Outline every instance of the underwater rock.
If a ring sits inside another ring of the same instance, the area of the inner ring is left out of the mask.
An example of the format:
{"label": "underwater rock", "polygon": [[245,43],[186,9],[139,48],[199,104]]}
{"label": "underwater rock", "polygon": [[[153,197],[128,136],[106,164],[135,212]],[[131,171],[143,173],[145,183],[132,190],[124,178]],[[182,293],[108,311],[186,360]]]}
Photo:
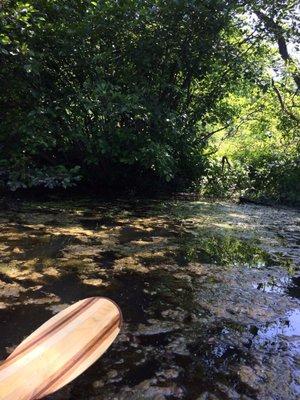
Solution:
{"label": "underwater rock", "polygon": [[206,391],[207,392],[202,393],[196,400],[222,400],[221,398],[217,397],[213,394]]}
{"label": "underwater rock", "polygon": [[173,332],[181,328],[178,324],[177,324],[165,321],[155,320],[148,320],[148,322],[152,325],[139,324],[137,330],[136,335],[139,336],[146,336],[159,335],[161,334]]}
{"label": "underwater rock", "polygon": [[190,352],[188,348],[188,346],[187,339],[184,337],[179,337],[166,346],[166,350],[176,355],[183,356],[190,356]]}
{"label": "underwater rock", "polygon": [[166,386],[156,386],[155,381],[151,380],[146,380],[137,385],[132,388],[128,388],[118,393],[114,396],[108,399],[111,400],[166,400],[170,397],[174,399],[180,399],[184,398],[184,393],[183,389],[175,384],[173,384]]}
{"label": "underwater rock", "polygon": [[258,375],[259,371],[259,367],[257,367],[258,371],[255,370],[255,368],[249,366],[243,365],[239,368],[238,374],[242,382],[248,386],[252,389],[257,390],[259,387],[260,383],[264,377],[264,375],[260,376]]}
{"label": "underwater rock", "polygon": [[106,383],[102,380],[96,380],[98,381],[94,381],[93,384],[93,388],[97,389],[102,388],[105,384]]}
{"label": "underwater rock", "polygon": [[159,371],[156,375],[159,379],[168,380],[175,379],[179,377],[180,371],[177,369],[173,368],[169,368],[169,369],[161,371]]}

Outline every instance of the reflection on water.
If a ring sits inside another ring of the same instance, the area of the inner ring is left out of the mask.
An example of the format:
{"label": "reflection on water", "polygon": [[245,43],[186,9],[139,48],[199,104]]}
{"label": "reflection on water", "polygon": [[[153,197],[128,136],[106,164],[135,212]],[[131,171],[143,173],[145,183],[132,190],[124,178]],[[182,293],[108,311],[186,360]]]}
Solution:
{"label": "reflection on water", "polygon": [[183,262],[189,262],[196,261],[206,263],[212,263],[225,266],[241,266],[261,268],[276,264],[275,259],[265,251],[260,248],[254,240],[250,241],[241,240],[233,236],[225,236],[221,234],[217,235],[211,235],[208,231],[200,232],[197,231],[189,235],[183,235],[180,239],[180,250],[179,254]]}
{"label": "reflection on water", "polygon": [[81,199],[62,203],[54,202],[35,204],[25,203],[17,209],[0,214],[0,304],[1,356],[5,357],[20,341],[54,313],[81,298],[92,296],[106,296],[116,301],[122,309],[125,322],[123,330],[113,347],[92,367],[74,382],[52,398],[84,400],[158,400],[176,399],[199,400],[241,399],[254,400],[276,399],[281,400],[296,400],[298,395],[298,373],[300,322],[299,292],[300,288],[299,267],[299,247],[296,230],[299,217],[295,211],[248,206],[181,201],[142,201],[105,203],[94,200]]}
{"label": "reflection on water", "polygon": [[258,283],[253,283],[252,286],[258,290],[268,293],[286,294],[293,298],[300,299],[300,277],[284,276],[276,279],[272,276],[268,278],[268,279]]}
{"label": "reflection on water", "polygon": [[[263,328],[258,331],[258,336],[260,341],[270,340],[274,340],[278,335],[282,335],[286,337],[298,336],[300,340],[300,309],[298,309],[287,312],[284,317],[277,322]],[[300,342],[299,344],[299,352],[300,350]]]}

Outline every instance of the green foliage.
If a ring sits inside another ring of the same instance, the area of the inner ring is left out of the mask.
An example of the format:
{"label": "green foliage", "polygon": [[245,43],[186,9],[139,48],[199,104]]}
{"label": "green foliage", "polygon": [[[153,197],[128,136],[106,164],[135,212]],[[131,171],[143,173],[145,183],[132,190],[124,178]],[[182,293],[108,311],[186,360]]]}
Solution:
{"label": "green foliage", "polygon": [[293,76],[289,75],[289,71],[281,71],[279,75],[274,72],[271,80],[269,71],[282,63],[277,53],[271,47],[264,52],[269,55],[260,62],[265,64],[264,72],[261,76],[260,84],[253,85],[246,82],[237,86],[231,93],[220,101],[217,110],[220,114],[227,115],[230,120],[230,124],[223,126],[211,138],[207,152],[210,156],[209,161],[205,174],[197,185],[202,194],[214,197],[237,197],[241,196],[256,201],[300,203],[300,99]]}
{"label": "green foliage", "polygon": [[69,187],[75,186],[76,182],[80,181],[80,175],[79,173],[80,167],[76,166],[72,168],[68,169],[64,165],[59,165],[54,167],[42,167],[38,169],[28,169],[21,171],[14,170],[9,173],[7,179],[7,184],[10,190],[14,191],[18,189],[23,188],[44,187],[50,189],[57,187],[61,187],[65,189]]}
{"label": "green foliage", "polygon": [[[209,158],[207,150],[208,140],[224,125],[229,136],[233,136],[242,114],[248,123],[245,134],[259,140],[257,133],[269,131],[271,116],[281,114],[276,120],[276,132],[281,132],[282,136],[296,137],[298,128],[297,101],[293,91],[297,78],[297,65],[289,58],[284,67],[278,61],[279,57],[272,43],[279,40],[271,22],[275,19],[280,25],[281,36],[296,39],[296,25],[288,23],[293,7],[289,4],[281,4],[282,11],[277,12],[270,1],[251,2],[216,0],[126,0],[106,1],[86,0],[4,0],[0,7],[0,181],[1,187],[13,190],[38,186],[48,188],[67,187],[80,183],[126,186],[130,183],[147,182],[151,186],[158,181],[179,187],[197,181],[208,182],[207,189],[217,180],[222,187],[221,192],[232,192],[232,186],[245,188],[254,182],[237,155],[233,156],[238,166],[230,178],[219,170],[214,156]],[[281,161],[280,155],[270,155],[267,162],[259,155],[255,155],[249,165],[257,164],[257,182],[274,170],[273,163],[282,162],[288,167],[295,161]],[[269,92],[266,104],[260,103],[259,119],[254,132],[245,114],[253,105],[253,98],[260,98]],[[259,13],[259,6],[268,12],[269,20],[257,20],[249,16]],[[274,63],[279,66],[277,78],[272,88],[269,70]],[[274,172],[271,187],[281,191],[280,174]],[[288,160],[297,160],[293,155]]]}
{"label": "green foliage", "polygon": [[[41,184],[55,168],[62,165],[69,171],[79,165],[83,179],[103,179],[107,182],[116,176],[133,179],[136,174],[155,176],[166,181],[181,179],[193,179],[203,171],[202,149],[206,142],[201,140],[203,132],[196,123],[212,110],[218,100],[252,64],[241,54],[238,46],[233,44],[232,36],[239,37],[239,29],[234,26],[232,18],[232,7],[220,0],[193,1],[103,1],[37,0],[19,1],[5,0],[0,8],[1,71],[0,75],[2,90],[0,96],[2,158],[1,164],[10,180],[5,182],[11,187],[34,185],[30,170],[39,171],[44,178],[36,179]],[[27,164],[21,175],[18,170],[20,163]],[[60,185],[61,179],[55,180],[50,185]]]}
{"label": "green foliage", "polygon": [[[231,168],[223,171],[220,160],[211,160],[205,175],[201,180],[200,191],[202,195],[215,198],[230,198],[242,196],[254,201],[260,201],[296,204],[300,204],[300,160],[299,155],[294,155],[274,152],[268,154],[264,153],[252,155],[251,159],[235,160]],[[197,187],[199,188],[199,182]]]}
{"label": "green foliage", "polygon": [[[274,115],[272,119],[273,127],[272,133],[272,123],[265,118],[264,122],[260,117],[257,122],[251,120],[243,126],[243,131],[219,143],[218,149],[211,158],[201,182],[198,187],[203,195],[214,197],[235,197],[242,196],[251,200],[281,202],[296,204],[300,204],[300,144],[298,139],[286,137],[273,126],[276,118]],[[224,156],[227,156],[228,163],[224,161]],[[259,131],[264,125],[264,131]],[[217,140],[213,143],[216,147]]]}

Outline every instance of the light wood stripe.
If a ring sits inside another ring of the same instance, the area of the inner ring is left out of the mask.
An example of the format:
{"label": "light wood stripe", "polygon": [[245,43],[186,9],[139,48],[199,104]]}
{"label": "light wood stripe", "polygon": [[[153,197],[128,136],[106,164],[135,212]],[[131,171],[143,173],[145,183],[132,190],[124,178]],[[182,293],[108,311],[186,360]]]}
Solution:
{"label": "light wood stripe", "polygon": [[[44,333],[40,334],[27,343],[24,343],[24,346],[18,346],[13,353],[9,356],[5,362],[6,366],[18,356],[22,355],[26,352],[30,351],[49,337],[68,323],[69,323],[80,315],[88,308],[97,301],[97,298],[90,298],[86,300],[86,301],[73,311],[60,320],[54,325],[48,328]],[[1,371],[1,365],[0,368]]]}
{"label": "light wood stripe", "polygon": [[34,400],[52,393],[71,381],[99,358],[109,347],[119,333],[122,321],[122,314],[118,306],[108,298],[89,298],[76,303],[54,316],[34,332],[18,346],[9,359],[0,366],[0,400]]}
{"label": "light wood stripe", "polygon": [[87,300],[84,304],[77,308],[76,311],[69,314],[59,322],[56,323],[53,327],[48,329],[45,333],[36,337],[27,343],[23,346],[17,347],[15,351],[10,355],[0,367],[0,371],[10,365],[17,360],[18,360],[26,354],[31,351],[45,341],[52,335],[60,329],[78,317],[92,305],[97,302],[97,297],[92,297]]}
{"label": "light wood stripe", "polygon": [[[56,343],[63,341],[65,342],[65,346],[68,346],[68,340],[63,337],[67,337],[73,332],[81,329],[97,312],[102,304],[98,302],[104,299],[98,299],[81,313],[72,321],[64,326],[62,329],[57,330],[46,338],[46,339],[35,346],[33,346],[27,351],[21,354],[12,360],[7,361],[0,370],[0,382],[2,381],[10,375],[23,368],[27,368],[27,364],[32,364],[35,359],[39,359],[48,351],[56,347]],[[80,340],[81,346],[83,346],[87,339],[90,333],[88,331]],[[104,318],[108,318],[109,314],[102,317]]]}
{"label": "light wood stripe", "polygon": [[108,327],[101,332],[92,340],[80,351],[67,363],[58,371],[49,378],[48,382],[45,382],[42,388],[38,389],[36,394],[34,395],[34,399],[38,399],[47,395],[47,394],[52,392],[51,387],[59,385],[59,382],[68,380],[68,374],[70,374],[72,370],[76,368],[79,362],[84,362],[85,359],[98,348],[100,342],[110,335],[112,331],[118,327],[120,322],[120,318],[116,317]]}

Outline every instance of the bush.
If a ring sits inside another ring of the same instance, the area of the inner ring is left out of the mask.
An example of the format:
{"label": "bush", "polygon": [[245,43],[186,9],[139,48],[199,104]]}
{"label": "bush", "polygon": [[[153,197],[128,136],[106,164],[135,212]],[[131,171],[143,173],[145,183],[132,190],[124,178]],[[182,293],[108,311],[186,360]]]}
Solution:
{"label": "bush", "polygon": [[239,154],[239,158],[232,161],[231,166],[222,167],[221,160],[212,159],[208,166],[204,177],[198,182],[198,189],[201,195],[216,198],[231,198],[244,197],[254,201],[271,201],[281,203],[300,204],[300,157],[296,154],[284,153],[283,150],[281,152],[257,153],[252,154],[252,158],[246,158]]}

